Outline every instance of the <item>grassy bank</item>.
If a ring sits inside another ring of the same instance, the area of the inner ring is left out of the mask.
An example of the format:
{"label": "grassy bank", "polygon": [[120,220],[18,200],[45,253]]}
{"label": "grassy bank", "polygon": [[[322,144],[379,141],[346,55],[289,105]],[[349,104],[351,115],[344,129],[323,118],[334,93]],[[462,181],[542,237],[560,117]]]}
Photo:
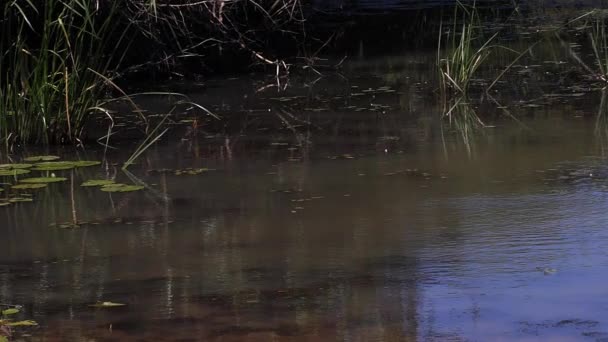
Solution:
{"label": "grassy bank", "polygon": [[119,2],[106,2],[79,0],[54,0],[44,1],[14,0],[1,6],[0,41],[0,141],[8,146],[17,143],[78,143],[86,138],[85,125],[92,114],[111,115],[99,104],[114,93],[120,96],[125,95],[115,81],[126,74],[155,69],[172,69],[179,63],[189,59],[201,61],[204,49],[229,47],[243,51],[256,61],[273,66],[278,70],[287,65],[265,53],[264,46],[258,39],[260,30],[272,32],[300,19],[299,3],[294,0],[264,4],[248,1],[226,1],[187,3],[182,5],[154,0]]}
{"label": "grassy bank", "polygon": [[106,74],[120,63],[121,52],[106,55],[110,44],[122,47],[124,34],[118,33],[114,20],[117,16],[118,6],[112,5],[102,10],[90,6],[89,1],[81,0],[62,1],[50,0],[38,6],[30,2],[10,2],[4,5],[0,39],[0,125],[0,140],[9,144],[17,142],[53,143],[78,140],[82,135],[82,128],[89,115],[96,110],[97,101],[103,97],[104,83],[97,74]]}

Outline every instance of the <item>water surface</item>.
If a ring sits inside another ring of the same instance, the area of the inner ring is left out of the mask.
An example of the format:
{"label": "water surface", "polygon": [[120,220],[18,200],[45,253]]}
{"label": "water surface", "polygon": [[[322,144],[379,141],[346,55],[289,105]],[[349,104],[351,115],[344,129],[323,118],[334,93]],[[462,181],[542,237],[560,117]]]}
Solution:
{"label": "water surface", "polygon": [[[100,167],[54,172],[70,180],[34,193],[34,202],[0,208],[0,303],[24,304],[21,318],[35,319],[40,327],[14,332],[28,340],[56,340],[379,341],[599,341],[608,339],[608,263],[606,131],[600,92],[588,84],[566,82],[571,67],[563,64],[565,53],[548,43],[540,53],[522,60],[500,85],[493,103],[479,94],[462,101],[451,120],[444,115],[457,99],[442,103],[436,94],[433,51],[349,59],[343,68],[321,73],[293,73],[285,90],[278,90],[273,77],[255,74],[194,84],[171,84],[222,116],[223,121],[208,121],[186,114],[177,115],[171,137],[147,151],[127,173],[119,170],[133,146],[116,141],[117,151],[91,145],[85,150],[61,149],[21,151],[12,158],[45,152],[71,159],[104,160]],[[110,194],[79,186],[85,180],[99,177],[146,185],[140,193]],[[162,112],[167,98],[141,100],[145,108]],[[122,302],[128,306],[105,310],[88,307],[98,301]],[[189,168],[211,169],[196,175],[176,174]],[[81,224],[76,230],[58,227],[65,222]]]}

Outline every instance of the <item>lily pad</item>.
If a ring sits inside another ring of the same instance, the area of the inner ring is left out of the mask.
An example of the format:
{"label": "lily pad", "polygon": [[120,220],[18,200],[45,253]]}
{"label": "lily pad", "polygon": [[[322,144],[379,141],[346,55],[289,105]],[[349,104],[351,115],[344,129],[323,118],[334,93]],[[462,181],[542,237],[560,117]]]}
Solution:
{"label": "lily pad", "polygon": [[52,155],[47,155],[45,156],[35,156],[24,158],[24,161],[29,162],[35,162],[48,161],[52,161],[60,159],[60,157]]}
{"label": "lily pad", "polygon": [[75,166],[73,162],[67,162],[63,161],[55,162],[50,161],[52,162],[43,162],[35,164],[32,170],[39,171],[53,171],[66,170],[73,169]]}
{"label": "lily pad", "polygon": [[29,183],[27,184],[36,183],[51,183],[62,182],[67,180],[67,178],[61,177],[36,177],[34,178],[28,178],[22,179],[21,178],[20,183]]}
{"label": "lily pad", "polygon": [[37,326],[38,324],[38,323],[32,320],[25,320],[23,321],[19,321],[15,322],[5,323],[4,325],[12,327],[23,326]]}
{"label": "lily pad", "polygon": [[33,202],[33,199],[28,197],[14,197],[7,200],[11,203],[18,203]]}
{"label": "lily pad", "polygon": [[30,168],[34,166],[33,164],[28,164],[22,163],[20,164],[0,164],[0,170],[13,169],[26,169]]}
{"label": "lily pad", "polygon": [[120,303],[111,302],[107,301],[103,301],[105,302],[98,302],[94,304],[90,305],[90,307],[103,308],[115,307],[119,307],[126,306],[126,304]]}
{"label": "lily pad", "polygon": [[77,229],[82,227],[82,225],[77,223],[69,222],[65,222],[67,223],[61,223],[56,225],[57,228],[66,229]]}
{"label": "lily pad", "polygon": [[11,205],[11,203],[9,202],[3,201],[1,202],[0,203],[0,207],[6,207]]}
{"label": "lily pad", "polygon": [[74,162],[73,162],[75,167],[87,167],[101,165],[101,162],[99,161],[76,161]]}
{"label": "lily pad", "polygon": [[14,185],[11,187],[12,189],[21,190],[28,190],[39,189],[47,187],[47,183],[23,183],[25,184],[20,184]]}
{"label": "lily pad", "polygon": [[112,184],[101,187],[101,191],[108,192],[132,192],[142,190],[144,189],[144,186],[130,185],[118,183],[114,183],[116,184]]}
{"label": "lily pad", "polygon": [[15,176],[30,173],[30,170],[24,169],[0,169],[0,176]]}
{"label": "lily pad", "polygon": [[214,169],[204,168],[186,168],[188,169],[179,170],[175,170],[175,175],[198,175],[204,172],[212,171]]}
{"label": "lily pad", "polygon": [[20,310],[16,308],[10,308],[2,311],[2,315],[6,316],[11,315],[12,315],[16,314],[20,312]]}
{"label": "lily pad", "polygon": [[97,179],[92,179],[94,180],[89,180],[80,185],[86,187],[105,186],[113,185],[116,184],[113,180]]}
{"label": "lily pad", "polygon": [[35,164],[32,170],[41,171],[53,171],[66,170],[78,167],[86,167],[99,165],[102,163],[98,161],[52,161],[48,162],[42,162]]}

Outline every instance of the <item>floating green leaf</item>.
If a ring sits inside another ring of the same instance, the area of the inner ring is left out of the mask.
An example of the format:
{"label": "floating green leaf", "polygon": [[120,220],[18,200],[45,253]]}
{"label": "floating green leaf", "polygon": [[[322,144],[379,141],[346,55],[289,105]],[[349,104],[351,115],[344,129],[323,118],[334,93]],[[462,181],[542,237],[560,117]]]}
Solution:
{"label": "floating green leaf", "polygon": [[21,190],[28,190],[39,189],[47,187],[47,183],[27,183],[23,184],[20,184],[14,185],[13,184],[12,189]]}
{"label": "floating green leaf", "polygon": [[108,192],[132,192],[142,190],[144,189],[144,186],[130,185],[118,183],[114,183],[116,184],[112,184],[101,187],[101,191]]}
{"label": "floating green leaf", "polygon": [[97,161],[77,161],[73,162],[75,167],[85,167],[96,166],[101,164],[101,162]]}
{"label": "floating green leaf", "polygon": [[35,165],[32,169],[32,170],[39,171],[55,171],[73,169],[75,166],[73,162],[66,162],[64,161],[54,162],[50,161],[52,162],[43,162],[35,164]]}
{"label": "floating green leaf", "polygon": [[33,164],[0,164],[0,170],[13,169],[27,169],[33,167]]}
{"label": "floating green leaf", "polygon": [[32,170],[41,171],[53,171],[66,170],[71,169],[77,167],[86,167],[99,165],[102,163],[98,161],[51,161],[49,162],[42,162],[35,164]]}
{"label": "floating green leaf", "polygon": [[15,176],[30,173],[30,170],[24,169],[0,169],[0,176]]}
{"label": "floating green leaf", "polygon": [[186,168],[188,169],[179,170],[175,170],[175,175],[196,175],[200,174],[204,172],[212,171],[214,169],[204,168]]}
{"label": "floating green leaf", "polygon": [[62,182],[67,180],[67,178],[61,177],[36,177],[34,178],[28,178],[22,179],[21,178],[20,183],[29,183],[27,184],[34,183],[51,183]]}
{"label": "floating green leaf", "polygon": [[11,315],[12,315],[16,314],[20,312],[20,310],[16,308],[10,308],[2,311],[2,315],[6,316]]}
{"label": "floating green leaf", "polygon": [[33,199],[28,197],[14,197],[7,200],[11,203],[18,203],[29,202],[33,202]]}
{"label": "floating green leaf", "polygon": [[116,307],[120,307],[125,306],[127,305],[122,303],[118,303],[106,301],[104,302],[98,302],[94,304],[90,305],[90,307],[103,308]]}
{"label": "floating green leaf", "polygon": [[3,201],[1,202],[0,203],[0,207],[5,207],[10,205],[12,203],[4,201]]}
{"label": "floating green leaf", "polygon": [[89,180],[80,185],[86,187],[105,186],[116,184],[113,180],[95,179],[91,180]]}
{"label": "floating green leaf", "polygon": [[34,156],[26,158],[24,158],[24,161],[29,162],[35,162],[48,161],[52,161],[60,159],[60,157],[51,155],[48,155],[44,156]]}
{"label": "floating green leaf", "polygon": [[65,229],[75,229],[82,228],[83,226],[88,224],[88,222],[75,222],[77,223],[71,222],[64,222],[62,223],[53,223],[49,225],[49,227]]}
{"label": "floating green leaf", "polygon": [[12,327],[23,326],[37,326],[38,324],[38,323],[32,320],[25,320],[23,321],[19,321],[15,322],[5,323],[4,325]]}

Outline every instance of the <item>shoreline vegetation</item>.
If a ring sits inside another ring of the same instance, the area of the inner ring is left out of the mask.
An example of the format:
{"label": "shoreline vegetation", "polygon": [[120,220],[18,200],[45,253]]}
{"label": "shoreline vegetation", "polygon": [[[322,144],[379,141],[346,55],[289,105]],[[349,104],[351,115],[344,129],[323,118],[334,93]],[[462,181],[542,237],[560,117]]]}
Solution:
{"label": "shoreline vegetation", "polygon": [[[167,116],[182,109],[183,105],[211,119],[220,119],[203,105],[194,103],[183,94],[161,92],[130,94],[124,85],[130,76],[157,72],[183,77],[191,63],[202,65],[215,53],[247,56],[250,64],[261,64],[276,77],[276,85],[279,90],[287,83],[290,67],[300,62],[298,70],[321,74],[316,68],[319,54],[334,43],[336,32],[327,39],[313,38],[307,36],[309,8],[300,0],[253,1],[247,0],[228,1],[218,0],[182,4],[153,0],[121,2],[93,2],[81,0],[47,1],[14,0],[2,6],[0,47],[0,142],[8,148],[20,144],[83,144],[90,139],[87,125],[93,117],[101,118],[107,134],[99,140],[102,145],[108,145],[114,125],[112,106],[117,103],[129,106],[146,137],[136,154],[143,152],[141,148],[159,140],[166,131],[161,126]],[[450,103],[468,103],[470,93],[490,94],[513,65],[522,57],[533,53],[535,46],[546,36],[552,39],[573,28],[588,35],[589,53],[581,55],[571,50],[571,62],[584,72],[583,78],[601,84],[607,83],[608,57],[608,44],[604,14],[598,10],[590,10],[566,22],[527,46],[517,50],[501,45],[501,29],[483,25],[479,11],[486,11],[473,1],[442,9],[436,42],[438,79],[435,88],[439,100],[446,104],[445,117],[453,113]],[[154,124],[136,104],[135,97],[150,94],[177,98],[171,111]],[[479,84],[478,72],[490,65],[495,71],[492,77]],[[521,14],[519,6],[514,6],[506,20]],[[493,59],[499,50],[502,54],[500,66]],[[297,47],[280,49],[285,41]]]}
{"label": "shoreline vegetation", "polygon": [[267,55],[265,51],[264,35],[293,36],[296,31],[290,27],[303,21],[300,0],[289,0],[259,3],[252,1],[207,1],[179,4],[149,0],[118,2],[107,2],[76,0],[61,1],[55,0],[45,1],[15,0],[3,4],[0,27],[0,141],[7,146],[26,143],[43,144],[71,143],[80,145],[86,137],[85,125],[93,114],[106,116],[111,129],[112,115],[106,105],[114,100],[126,101],[145,123],[147,133],[149,127],[146,119],[127,93],[118,84],[121,78],[134,73],[155,70],[172,70],[179,63],[185,63],[189,60],[203,61],[202,52],[208,49],[237,49],[250,55],[252,60],[273,66],[278,75],[287,70],[287,64],[280,59]]}

